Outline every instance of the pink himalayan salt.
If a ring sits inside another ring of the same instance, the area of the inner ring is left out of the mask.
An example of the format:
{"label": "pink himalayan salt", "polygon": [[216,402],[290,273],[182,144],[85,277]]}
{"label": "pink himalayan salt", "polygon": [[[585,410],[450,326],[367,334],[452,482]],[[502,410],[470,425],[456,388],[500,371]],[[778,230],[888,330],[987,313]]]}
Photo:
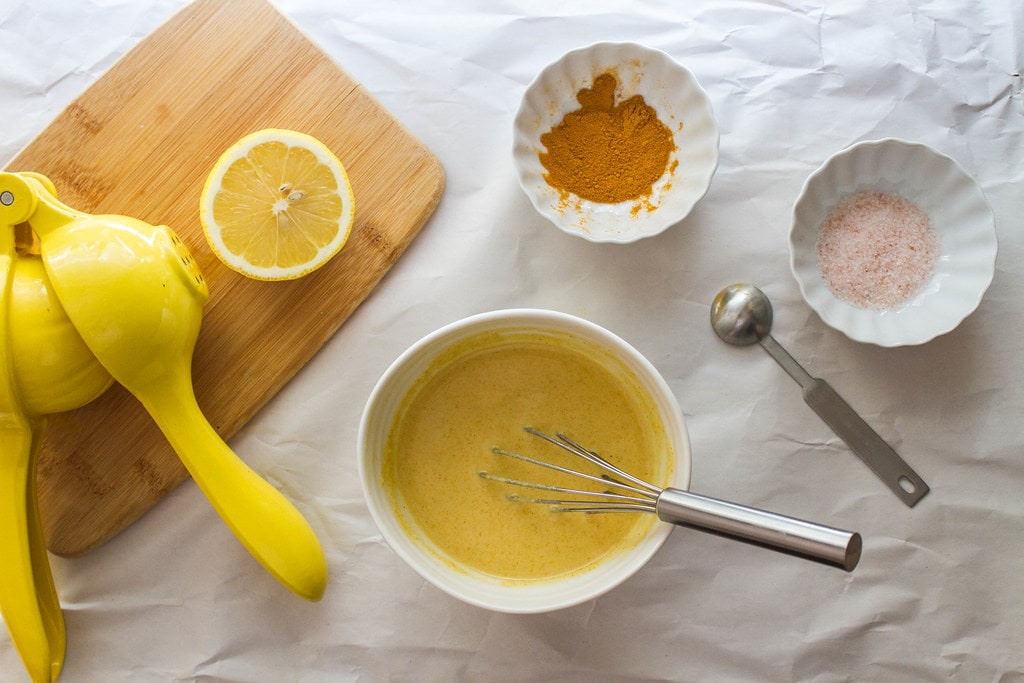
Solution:
{"label": "pink himalayan salt", "polygon": [[859,308],[892,309],[904,303],[917,293],[932,276],[940,250],[939,241],[927,214],[912,202],[897,194],[877,192],[863,192],[840,201],[821,226],[817,246],[818,268],[826,284],[837,297]]}

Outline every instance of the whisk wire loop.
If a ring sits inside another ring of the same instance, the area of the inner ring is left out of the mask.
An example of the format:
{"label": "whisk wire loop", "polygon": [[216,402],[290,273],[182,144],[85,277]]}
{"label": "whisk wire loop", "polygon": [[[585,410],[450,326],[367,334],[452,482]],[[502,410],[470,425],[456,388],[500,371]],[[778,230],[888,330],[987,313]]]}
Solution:
{"label": "whisk wire loop", "polygon": [[552,512],[559,513],[570,513],[574,512],[591,513],[627,512],[631,513],[646,512],[656,513],[655,505],[637,499],[633,502],[617,502],[609,500],[585,501],[577,501],[561,499],[544,499],[520,496],[514,494],[507,497],[511,502],[520,502],[544,504],[552,506]]}
{"label": "whisk wire loop", "polygon": [[[557,493],[563,493],[576,496],[582,496],[583,500],[563,498],[558,499],[548,498],[540,498],[512,494],[505,496],[509,501],[543,504],[555,506],[557,512],[634,512],[641,511],[656,512],[655,501],[649,498],[625,495],[609,491],[598,491],[565,487],[518,480],[483,471],[477,473],[481,478],[514,486]],[[597,477],[592,477],[583,473],[575,473],[588,479],[600,482],[612,483]],[[516,456],[517,454],[496,450],[497,454]]]}
{"label": "whisk wire loop", "polygon": [[594,464],[610,473],[627,481],[638,487],[650,492],[656,498],[663,490],[639,478],[632,475],[617,467],[595,452],[585,448],[561,432],[557,433],[557,438],[550,436],[531,427],[525,427],[524,431],[538,437]]}
{"label": "whisk wire loop", "polygon": [[[549,462],[537,459],[518,453],[495,447],[491,451],[496,454],[516,459],[586,480],[623,489],[638,496],[642,496],[653,501],[658,496],[644,489],[621,482],[605,475],[600,477]],[[556,491],[563,490],[555,487],[518,481],[505,481],[511,484]],[[586,495],[604,495],[599,492],[591,491],[572,491]],[[486,478],[496,478],[496,475],[488,475],[488,473],[479,473]]]}

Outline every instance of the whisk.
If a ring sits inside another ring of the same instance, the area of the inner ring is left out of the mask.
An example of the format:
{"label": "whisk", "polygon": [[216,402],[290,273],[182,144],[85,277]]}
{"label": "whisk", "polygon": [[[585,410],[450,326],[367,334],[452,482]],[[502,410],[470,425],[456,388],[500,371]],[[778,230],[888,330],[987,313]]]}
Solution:
{"label": "whisk", "polygon": [[508,478],[484,471],[478,473],[482,478],[524,488],[577,496],[582,498],[543,498],[511,494],[507,496],[510,501],[551,505],[556,512],[568,513],[575,512],[592,513],[637,512],[655,513],[662,521],[720,534],[837,566],[851,572],[860,560],[862,545],[860,534],[834,528],[669,487],[661,489],[626,472],[561,433],[553,437],[527,426],[525,431],[565,450],[601,468],[606,473],[597,476],[495,447],[494,453],[581,478],[612,488],[601,491],[556,486]]}

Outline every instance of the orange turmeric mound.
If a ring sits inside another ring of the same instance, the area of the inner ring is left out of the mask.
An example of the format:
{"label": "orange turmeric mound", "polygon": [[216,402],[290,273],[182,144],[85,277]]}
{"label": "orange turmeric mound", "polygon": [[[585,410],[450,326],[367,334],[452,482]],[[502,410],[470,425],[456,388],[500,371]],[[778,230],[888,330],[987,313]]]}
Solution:
{"label": "orange turmeric mound", "polygon": [[577,96],[580,108],[565,115],[560,123],[541,136],[541,142],[548,151],[539,153],[540,162],[546,170],[545,179],[550,185],[564,194],[569,193],[590,201],[610,204],[639,199],[651,195],[653,185],[667,170],[670,155],[675,148],[672,132],[659,119],[655,110],[647,104],[642,95],[635,95],[619,103],[615,102],[616,77],[609,71],[595,78],[592,87],[579,90]]}

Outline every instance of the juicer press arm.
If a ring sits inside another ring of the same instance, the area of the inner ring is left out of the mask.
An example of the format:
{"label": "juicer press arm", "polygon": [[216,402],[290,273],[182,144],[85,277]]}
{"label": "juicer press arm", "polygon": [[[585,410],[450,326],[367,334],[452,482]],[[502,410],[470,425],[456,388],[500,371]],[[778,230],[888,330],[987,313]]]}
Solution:
{"label": "juicer press arm", "polygon": [[14,227],[28,219],[34,210],[37,199],[28,182],[13,174],[0,173],[0,284],[3,288],[0,310],[0,551],[5,557],[0,566],[0,611],[16,648],[32,680],[37,683],[56,680],[62,667],[66,646],[65,625],[49,564],[40,518],[36,487],[36,468],[39,444],[45,423],[44,418],[28,415],[19,397],[14,374],[14,363],[10,350],[10,311],[14,260],[16,256]]}

